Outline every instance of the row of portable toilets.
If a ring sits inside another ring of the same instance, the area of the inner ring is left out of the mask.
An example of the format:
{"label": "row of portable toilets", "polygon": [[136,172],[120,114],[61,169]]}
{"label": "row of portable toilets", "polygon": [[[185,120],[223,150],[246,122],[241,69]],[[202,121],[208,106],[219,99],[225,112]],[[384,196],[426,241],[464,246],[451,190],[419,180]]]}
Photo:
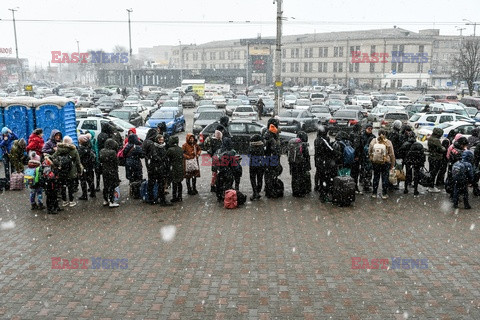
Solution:
{"label": "row of portable toilets", "polygon": [[[20,138],[24,138],[28,144],[28,139],[33,130],[37,128],[42,128],[44,133],[43,137],[46,142],[50,136],[51,130],[56,129],[62,132],[63,136],[67,135],[71,137],[76,145],[78,145],[76,127],[75,106],[72,101],[61,97],[53,96],[42,99],[38,99],[31,97],[25,97],[3,98],[0,101],[0,129],[6,126]],[[0,149],[0,160],[3,155]]]}

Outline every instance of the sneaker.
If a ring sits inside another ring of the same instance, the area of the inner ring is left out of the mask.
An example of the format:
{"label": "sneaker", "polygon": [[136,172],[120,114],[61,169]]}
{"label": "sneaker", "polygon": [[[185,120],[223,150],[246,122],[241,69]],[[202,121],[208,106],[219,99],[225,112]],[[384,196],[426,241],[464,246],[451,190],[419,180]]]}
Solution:
{"label": "sneaker", "polygon": [[438,193],[442,191],[435,187],[433,188],[429,188],[428,191],[432,193]]}
{"label": "sneaker", "polygon": [[88,199],[87,195],[83,195],[78,198],[80,200],[88,200]]}
{"label": "sneaker", "polygon": [[37,208],[37,210],[44,210],[45,208],[46,207],[42,204],[39,204]]}
{"label": "sneaker", "polygon": [[114,202],[110,202],[112,203],[109,203],[109,207],[112,208],[119,207],[119,204]]}
{"label": "sneaker", "polygon": [[64,207],[69,206],[70,202],[68,201],[63,201],[62,203],[62,207]]}
{"label": "sneaker", "polygon": [[109,205],[109,202],[105,200],[103,202],[103,206],[105,206]]}
{"label": "sneaker", "polygon": [[414,191],[414,196],[418,196],[420,193],[418,191]]}
{"label": "sneaker", "polygon": [[372,198],[377,198],[377,195],[376,194],[372,194],[371,197]]}
{"label": "sneaker", "polygon": [[34,204],[31,204],[31,210],[37,210],[38,208],[37,204],[36,203],[32,203]]}
{"label": "sneaker", "polygon": [[382,199],[388,199],[389,198],[388,194],[384,194],[383,196],[382,194]]}
{"label": "sneaker", "polygon": [[69,207],[73,207],[77,205],[77,203],[73,201],[69,203]]}

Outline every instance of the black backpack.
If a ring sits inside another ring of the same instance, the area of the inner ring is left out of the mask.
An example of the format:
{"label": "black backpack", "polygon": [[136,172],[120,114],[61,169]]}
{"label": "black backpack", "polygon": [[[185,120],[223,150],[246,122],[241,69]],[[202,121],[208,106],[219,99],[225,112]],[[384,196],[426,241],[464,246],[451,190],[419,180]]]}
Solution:
{"label": "black backpack", "polygon": [[426,159],[423,146],[420,142],[414,142],[410,147],[408,151],[404,160],[405,160],[407,164],[419,166],[424,165]]}
{"label": "black backpack", "polygon": [[72,165],[73,159],[70,154],[62,154],[57,157],[57,169],[58,175],[60,179],[67,179],[72,168]]}

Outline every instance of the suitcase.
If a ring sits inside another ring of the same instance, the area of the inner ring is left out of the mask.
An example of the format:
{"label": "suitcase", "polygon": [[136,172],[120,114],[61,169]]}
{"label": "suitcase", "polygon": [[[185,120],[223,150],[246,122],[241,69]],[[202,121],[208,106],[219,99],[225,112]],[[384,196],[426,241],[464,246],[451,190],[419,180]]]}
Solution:
{"label": "suitcase", "polygon": [[7,190],[9,190],[10,183],[9,182],[6,178],[0,178],[0,191]]}
{"label": "suitcase", "polygon": [[[147,180],[143,180],[141,184],[140,191],[141,197],[144,202],[148,202],[148,182]],[[154,200],[158,199],[158,183],[155,183],[153,191],[154,193]]]}
{"label": "suitcase", "polygon": [[278,178],[276,178],[275,181],[274,186],[275,184],[275,191],[276,197],[278,197],[279,198],[284,196],[284,185],[283,181],[282,181]]}
{"label": "suitcase", "polygon": [[306,171],[305,174],[305,178],[304,176],[305,182],[305,190],[307,194],[312,192],[312,185],[310,171]]}
{"label": "suitcase", "polygon": [[141,187],[142,181],[135,181],[130,183],[130,196],[134,199],[140,199],[142,198],[141,193]]}
{"label": "suitcase", "polygon": [[24,182],[24,177],[23,173],[13,173],[11,174],[10,183],[10,190],[24,190],[25,185]]}
{"label": "suitcase", "polygon": [[347,206],[351,205],[351,203],[355,201],[355,184],[354,179],[350,176],[338,176],[333,179],[332,202],[340,206]]}

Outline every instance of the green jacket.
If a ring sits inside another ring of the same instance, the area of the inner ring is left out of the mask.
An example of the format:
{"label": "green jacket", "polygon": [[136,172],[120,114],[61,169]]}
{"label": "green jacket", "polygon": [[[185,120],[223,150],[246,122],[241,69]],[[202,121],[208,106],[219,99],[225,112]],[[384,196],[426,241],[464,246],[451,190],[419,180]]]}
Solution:
{"label": "green jacket", "polygon": [[440,138],[441,138],[443,134],[443,130],[439,128],[434,128],[432,134],[429,138],[427,143],[428,147],[429,154],[429,158],[433,160],[442,160],[445,156],[446,149],[441,145]]}
{"label": "green jacket", "polygon": [[70,179],[74,179],[78,177],[83,171],[83,167],[80,160],[79,154],[75,146],[76,145],[63,143],[57,143],[57,150],[51,157],[51,158],[55,165],[60,156],[69,154],[73,161],[68,177]]}
{"label": "green jacket", "polygon": [[12,166],[15,168],[16,172],[22,172],[23,174],[24,169],[24,165],[26,158],[25,151],[26,153],[26,143],[24,139],[18,139],[20,140],[15,140],[11,149],[9,157]]}

